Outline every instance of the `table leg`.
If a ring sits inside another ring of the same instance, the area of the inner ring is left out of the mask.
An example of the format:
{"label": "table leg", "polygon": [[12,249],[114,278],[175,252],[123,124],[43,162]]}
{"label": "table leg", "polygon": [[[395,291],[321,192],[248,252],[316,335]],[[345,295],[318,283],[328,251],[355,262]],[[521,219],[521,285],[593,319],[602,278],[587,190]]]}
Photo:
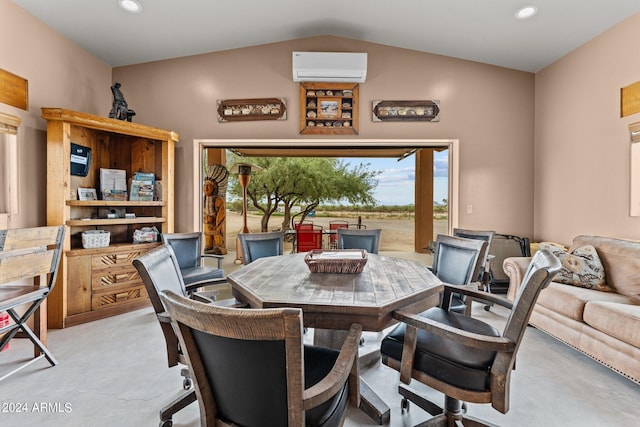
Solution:
{"label": "table leg", "polygon": [[[388,423],[390,418],[390,408],[386,404],[361,377],[360,380],[360,388],[361,402],[359,408],[380,425]],[[339,330],[331,330],[314,328],[314,345],[336,349],[340,349],[349,331]],[[370,364],[374,361],[378,361],[380,356],[379,349],[369,346],[368,351],[359,351],[359,362],[361,366]]]}

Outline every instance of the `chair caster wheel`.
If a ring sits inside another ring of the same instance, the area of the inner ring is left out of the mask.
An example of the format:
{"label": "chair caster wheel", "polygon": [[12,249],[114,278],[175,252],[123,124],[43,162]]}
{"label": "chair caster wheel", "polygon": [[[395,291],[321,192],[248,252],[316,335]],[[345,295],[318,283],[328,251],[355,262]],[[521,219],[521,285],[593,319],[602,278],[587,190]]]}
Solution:
{"label": "chair caster wheel", "polygon": [[462,403],[462,407],[461,409],[463,414],[466,414],[467,412],[467,403],[465,402]]}
{"label": "chair caster wheel", "polygon": [[489,305],[486,305],[483,307],[485,311],[489,312],[491,308]]}
{"label": "chair caster wheel", "polygon": [[172,427],[173,424],[171,419],[167,420],[161,420],[159,426],[162,427]]}
{"label": "chair caster wheel", "polygon": [[409,412],[410,404],[409,400],[405,398],[403,398],[401,402],[401,411],[402,413]]}
{"label": "chair caster wheel", "polygon": [[[189,390],[191,387],[191,380],[188,378],[184,378],[183,381],[183,389],[185,390]],[[162,427],[164,427],[163,425]],[[168,427],[170,427],[169,425]]]}
{"label": "chair caster wheel", "polygon": [[365,342],[365,340],[362,336],[359,340],[359,346],[363,346]]}

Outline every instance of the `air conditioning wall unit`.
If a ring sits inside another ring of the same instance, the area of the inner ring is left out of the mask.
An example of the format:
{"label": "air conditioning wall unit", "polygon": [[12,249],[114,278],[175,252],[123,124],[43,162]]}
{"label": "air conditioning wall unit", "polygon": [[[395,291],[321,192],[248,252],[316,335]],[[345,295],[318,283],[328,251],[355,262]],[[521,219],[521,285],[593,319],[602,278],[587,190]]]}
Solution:
{"label": "air conditioning wall unit", "polygon": [[367,53],[341,52],[297,52],[293,51],[292,56],[293,82],[332,82],[361,83],[365,82],[367,73]]}

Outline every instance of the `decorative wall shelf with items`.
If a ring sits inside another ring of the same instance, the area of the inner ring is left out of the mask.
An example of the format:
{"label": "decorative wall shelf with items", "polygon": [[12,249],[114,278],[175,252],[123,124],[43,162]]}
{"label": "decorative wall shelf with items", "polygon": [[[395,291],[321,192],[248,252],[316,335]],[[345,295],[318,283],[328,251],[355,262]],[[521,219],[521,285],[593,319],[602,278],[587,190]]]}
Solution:
{"label": "decorative wall shelf with items", "polygon": [[[148,304],[148,298],[143,284],[131,260],[159,245],[150,229],[169,234],[174,228],[174,145],[179,140],[176,133],[139,124],[57,108],[42,108],[42,117],[47,120],[47,225],[67,225],[63,253],[55,287],[48,299],[48,318],[50,328],[61,328],[106,317],[142,307]],[[130,201],[131,190],[137,188],[134,181],[142,172],[144,177],[154,175],[156,196]]]}
{"label": "decorative wall shelf with items", "polygon": [[307,83],[300,83],[300,134],[317,134],[340,135],[358,134],[358,105],[359,85],[350,83]]}

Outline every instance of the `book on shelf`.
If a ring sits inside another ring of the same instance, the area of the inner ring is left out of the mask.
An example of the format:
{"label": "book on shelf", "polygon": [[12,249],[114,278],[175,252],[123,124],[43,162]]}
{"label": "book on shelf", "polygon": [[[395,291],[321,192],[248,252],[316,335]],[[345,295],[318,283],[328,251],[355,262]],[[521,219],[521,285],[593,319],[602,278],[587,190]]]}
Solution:
{"label": "book on shelf", "polygon": [[103,200],[120,201],[127,201],[126,170],[100,168],[100,188]]}
{"label": "book on shelf", "polygon": [[131,182],[130,193],[130,201],[152,201],[154,196],[154,189],[155,175],[154,173],[136,172]]}

